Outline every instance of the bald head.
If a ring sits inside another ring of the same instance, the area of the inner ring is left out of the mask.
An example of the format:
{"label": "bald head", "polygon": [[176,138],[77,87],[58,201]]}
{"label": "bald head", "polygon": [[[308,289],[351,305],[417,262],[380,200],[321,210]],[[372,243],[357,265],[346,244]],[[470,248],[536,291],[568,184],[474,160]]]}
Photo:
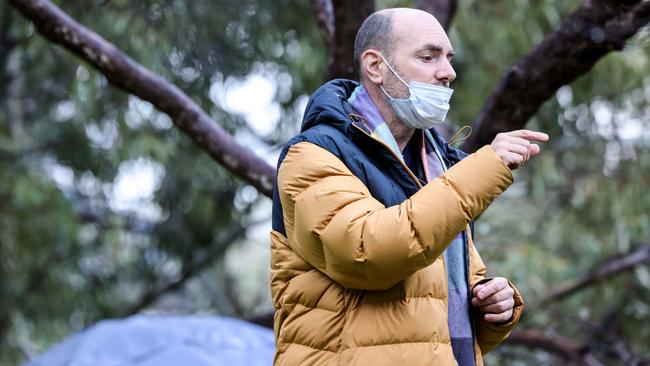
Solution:
{"label": "bald head", "polygon": [[436,18],[430,13],[418,9],[408,8],[391,8],[378,11],[376,14],[385,14],[395,21],[395,29],[397,32],[406,30],[417,31],[419,27],[418,26],[422,24],[434,24],[438,27],[442,28],[442,27]]}
{"label": "bald head", "polygon": [[425,24],[437,28],[444,33],[443,28],[434,16],[422,10],[406,8],[392,8],[378,11],[370,15],[362,24],[357,33],[354,45],[354,63],[360,78],[363,78],[363,74],[360,69],[360,58],[362,53],[369,49],[374,49],[380,52],[390,61],[396,44],[401,38],[408,37],[412,33],[418,30],[420,24]]}

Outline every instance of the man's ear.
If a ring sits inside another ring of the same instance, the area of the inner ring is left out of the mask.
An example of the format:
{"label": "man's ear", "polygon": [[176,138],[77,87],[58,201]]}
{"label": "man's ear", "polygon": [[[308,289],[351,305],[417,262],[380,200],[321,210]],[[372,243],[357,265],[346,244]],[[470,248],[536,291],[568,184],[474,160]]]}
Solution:
{"label": "man's ear", "polygon": [[372,49],[368,49],[362,53],[360,58],[361,72],[365,74],[369,81],[379,85],[383,83],[383,75],[379,66],[384,62],[377,51]]}

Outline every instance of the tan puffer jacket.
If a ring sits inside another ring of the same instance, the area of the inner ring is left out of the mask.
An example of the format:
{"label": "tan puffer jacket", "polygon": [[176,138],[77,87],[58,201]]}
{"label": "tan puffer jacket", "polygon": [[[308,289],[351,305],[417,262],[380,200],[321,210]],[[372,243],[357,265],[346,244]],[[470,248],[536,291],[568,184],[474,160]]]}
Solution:
{"label": "tan puffer jacket", "polygon": [[[278,171],[278,189],[283,211],[286,236],[272,230],[271,284],[274,304],[276,308],[275,325],[277,349],[274,365],[455,365],[447,322],[447,278],[442,253],[458,233],[469,228],[469,223],[512,183],[512,174],[488,145],[465,158],[398,206],[386,207],[371,196],[366,186],[333,154],[310,142],[300,142],[290,148]],[[475,345],[477,365],[483,365],[482,356],[505,338],[521,315],[523,303],[516,289],[514,318],[504,324],[488,324],[480,316],[475,317]],[[469,236],[471,287],[485,278],[485,267]]]}

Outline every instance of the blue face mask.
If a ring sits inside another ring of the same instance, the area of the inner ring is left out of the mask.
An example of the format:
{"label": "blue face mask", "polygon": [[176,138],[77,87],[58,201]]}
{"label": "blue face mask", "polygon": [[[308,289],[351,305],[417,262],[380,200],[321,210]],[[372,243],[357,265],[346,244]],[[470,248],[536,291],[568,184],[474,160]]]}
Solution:
{"label": "blue face mask", "polygon": [[396,114],[404,124],[411,128],[420,129],[430,129],[437,123],[443,122],[450,107],[449,103],[453,90],[445,87],[412,81],[408,84],[401,78],[384,58],[381,54],[380,55],[389,68],[401,82],[408,86],[410,97],[407,99],[396,99],[391,97],[380,84],[380,87],[390,100],[391,106]]}

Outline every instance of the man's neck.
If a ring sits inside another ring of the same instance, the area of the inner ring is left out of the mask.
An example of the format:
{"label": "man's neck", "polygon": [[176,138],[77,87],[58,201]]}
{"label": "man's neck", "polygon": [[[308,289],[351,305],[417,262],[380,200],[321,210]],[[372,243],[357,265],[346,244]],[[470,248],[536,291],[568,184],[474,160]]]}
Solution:
{"label": "man's neck", "polygon": [[415,129],[410,128],[403,123],[398,117],[393,110],[386,99],[386,96],[380,91],[378,87],[369,85],[364,85],[367,91],[393,136],[401,152],[403,152],[406,146],[414,134]]}
{"label": "man's neck", "polygon": [[390,131],[395,139],[401,152],[403,152],[406,146],[412,137],[415,131],[415,129],[410,128],[400,121],[399,119],[391,109],[391,113],[393,114],[394,119],[385,119]]}

